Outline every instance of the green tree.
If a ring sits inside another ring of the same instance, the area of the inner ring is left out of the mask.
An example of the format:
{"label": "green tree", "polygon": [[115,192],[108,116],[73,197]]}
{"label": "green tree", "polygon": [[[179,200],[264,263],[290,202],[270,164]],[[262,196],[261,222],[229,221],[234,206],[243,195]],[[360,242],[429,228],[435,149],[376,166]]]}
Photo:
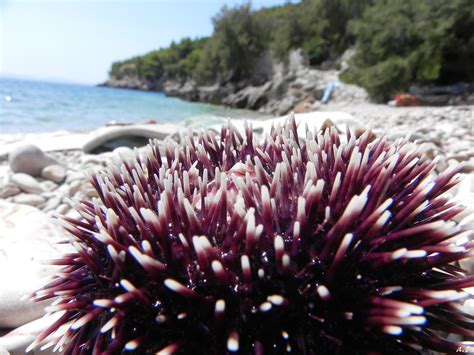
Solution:
{"label": "green tree", "polygon": [[[447,72],[450,65],[449,56],[455,53],[460,63],[464,63],[459,70],[463,73],[469,72],[468,61],[472,54],[472,37],[464,32],[468,26],[473,26],[473,2],[469,0],[454,0],[450,1],[436,0],[381,0],[366,9],[361,19],[353,21],[350,25],[350,29],[357,39],[357,51],[350,69],[343,75],[343,79],[365,87],[373,98],[378,101],[385,101],[398,91],[407,89],[410,84],[416,82],[421,84],[438,81],[443,78],[443,73]],[[467,76],[472,77],[472,68]]]}
{"label": "green tree", "polygon": [[213,20],[214,28],[214,32],[204,48],[202,56],[202,60],[199,66],[201,79],[207,81],[216,80],[220,82],[235,81],[247,78],[250,76],[255,61],[262,52],[264,48],[264,30],[252,14],[249,3],[232,9],[224,6],[221,11]]}
{"label": "green tree", "polygon": [[349,46],[356,44],[356,52],[349,70],[342,74],[342,79],[363,86],[376,101],[388,100],[397,91],[405,90],[413,83],[436,83],[447,84],[460,81],[474,82],[474,37],[471,33],[474,26],[474,0],[303,0],[296,4],[288,3],[281,6],[252,11],[249,4],[231,8],[225,7],[213,18],[214,32],[210,38],[193,39],[185,38],[164,48],[120,62],[113,63],[110,72],[113,77],[135,76],[152,81],[171,79],[184,81],[191,78],[200,83],[220,83],[244,81],[252,77],[256,61],[266,51],[270,51],[280,61],[286,61],[290,50],[302,48],[308,57],[310,65],[318,65],[328,59],[336,59]]}

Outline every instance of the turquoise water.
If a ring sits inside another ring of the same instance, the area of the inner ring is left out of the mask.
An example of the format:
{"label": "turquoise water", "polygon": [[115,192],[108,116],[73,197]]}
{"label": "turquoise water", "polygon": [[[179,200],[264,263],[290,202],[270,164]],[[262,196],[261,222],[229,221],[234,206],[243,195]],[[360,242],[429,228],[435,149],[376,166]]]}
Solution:
{"label": "turquoise water", "polygon": [[94,129],[104,125],[110,121],[133,122],[144,122],[152,119],[158,122],[172,122],[177,123],[185,121],[190,125],[197,126],[203,126],[223,122],[228,117],[234,118],[238,117],[255,118],[258,114],[250,111],[230,109],[219,106],[187,102],[176,98],[169,98],[161,93],[146,92],[71,84],[64,84],[0,78],[0,133],[49,132],[47,131],[66,130],[77,131]]}

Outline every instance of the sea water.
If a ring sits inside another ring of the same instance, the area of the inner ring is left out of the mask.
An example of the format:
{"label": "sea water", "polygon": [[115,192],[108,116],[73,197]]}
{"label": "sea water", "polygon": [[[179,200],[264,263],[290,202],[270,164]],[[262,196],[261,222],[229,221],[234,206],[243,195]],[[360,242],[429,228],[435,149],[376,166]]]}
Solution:
{"label": "sea water", "polygon": [[224,122],[229,118],[254,118],[262,116],[252,111],[229,109],[222,106],[187,102],[176,98],[167,97],[162,93],[110,88],[73,84],[67,84],[13,79],[0,77],[0,133],[25,133],[44,132],[61,130],[78,131],[90,130],[103,126],[112,121],[127,123],[143,123],[151,120],[165,123],[182,123],[194,127],[201,127]]}

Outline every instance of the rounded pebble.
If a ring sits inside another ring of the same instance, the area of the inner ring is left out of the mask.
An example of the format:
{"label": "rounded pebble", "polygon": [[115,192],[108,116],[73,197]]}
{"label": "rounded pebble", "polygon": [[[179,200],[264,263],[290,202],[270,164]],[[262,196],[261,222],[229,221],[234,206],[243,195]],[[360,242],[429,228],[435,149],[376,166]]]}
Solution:
{"label": "rounded pebble", "polygon": [[42,151],[41,149],[34,145],[28,144],[15,148],[9,155],[8,159],[11,170],[14,172],[24,173],[33,176],[39,176],[43,168],[52,164],[56,164],[58,162],[56,160]]}
{"label": "rounded pebble", "polygon": [[65,180],[66,176],[66,169],[62,166],[57,164],[53,164],[48,166],[42,169],[41,176],[46,179],[52,181],[56,183],[61,183]]}
{"label": "rounded pebble", "polygon": [[36,179],[29,175],[24,173],[16,173],[11,176],[10,181],[15,184],[23,191],[28,193],[32,193],[34,194],[43,192],[44,190],[43,188]]}

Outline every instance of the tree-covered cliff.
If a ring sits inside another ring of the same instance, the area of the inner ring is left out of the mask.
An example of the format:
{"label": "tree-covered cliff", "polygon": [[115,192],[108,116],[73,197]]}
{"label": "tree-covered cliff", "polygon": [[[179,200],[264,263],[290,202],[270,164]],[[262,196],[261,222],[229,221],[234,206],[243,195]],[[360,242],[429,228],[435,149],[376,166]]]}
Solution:
{"label": "tree-covered cliff", "polygon": [[113,64],[110,73],[111,79],[134,78],[147,83],[145,88],[160,90],[162,83],[167,80],[192,80],[200,85],[217,84],[223,86],[229,83],[252,81],[261,84],[269,78],[255,76],[255,67],[265,53],[270,53],[275,60],[286,62],[291,49],[302,48],[310,66],[322,66],[335,60],[349,47],[354,46],[356,51],[349,68],[341,77],[345,81],[357,84],[365,88],[374,100],[386,100],[397,91],[407,89],[410,84],[474,82],[474,40],[471,32],[474,27],[474,2],[469,0],[304,0],[299,3],[253,11],[249,4],[233,8],[224,7],[213,19],[214,31],[211,37],[195,39],[186,38],[165,48]]}

